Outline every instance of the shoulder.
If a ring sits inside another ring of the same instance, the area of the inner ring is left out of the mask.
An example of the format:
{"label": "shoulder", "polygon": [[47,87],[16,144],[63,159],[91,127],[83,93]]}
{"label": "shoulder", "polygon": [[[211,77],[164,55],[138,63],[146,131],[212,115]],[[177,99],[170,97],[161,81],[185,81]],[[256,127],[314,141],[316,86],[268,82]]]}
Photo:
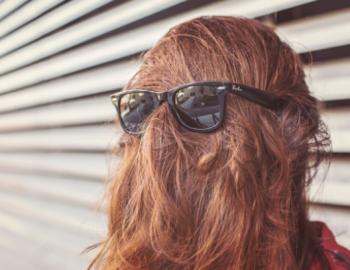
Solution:
{"label": "shoulder", "polygon": [[[326,224],[322,222],[316,221],[312,222],[321,226],[320,244],[321,244],[323,251],[329,263],[331,270],[350,270],[350,250],[339,244],[336,240],[335,236]],[[316,262],[312,265],[311,270],[317,270],[321,269],[320,262]]]}

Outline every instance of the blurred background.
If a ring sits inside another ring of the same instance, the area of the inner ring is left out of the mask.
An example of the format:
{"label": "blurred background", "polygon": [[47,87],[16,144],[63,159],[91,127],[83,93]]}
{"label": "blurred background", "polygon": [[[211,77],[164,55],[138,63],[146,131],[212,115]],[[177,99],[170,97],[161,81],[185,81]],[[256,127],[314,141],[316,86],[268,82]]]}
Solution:
{"label": "blurred background", "polygon": [[120,130],[113,127],[114,109],[108,96],[123,86],[138,68],[137,56],[151,47],[171,26],[200,15],[238,15],[256,18],[276,27],[276,32],[300,54],[304,62],[310,88],[323,102],[322,116],[331,131],[334,158],[324,184],[320,184],[325,175],[322,168],[309,192],[312,203],[311,218],[326,221],[342,244],[350,248],[350,25],[350,2],[346,0],[331,1],[291,0],[262,1],[258,0],[203,1],[161,0],[127,1],[95,0],[2,0],[0,4],[0,266],[5,270],[33,269],[54,270],[85,269],[93,254],[79,255],[83,249],[101,239],[105,232],[105,217],[100,207],[110,158],[107,153],[120,134]]}

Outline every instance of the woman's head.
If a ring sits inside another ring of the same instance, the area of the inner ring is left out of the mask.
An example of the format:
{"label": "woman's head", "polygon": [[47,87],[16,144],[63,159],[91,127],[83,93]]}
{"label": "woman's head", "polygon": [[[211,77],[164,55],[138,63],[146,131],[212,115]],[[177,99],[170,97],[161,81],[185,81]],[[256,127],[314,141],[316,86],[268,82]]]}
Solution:
{"label": "woman's head", "polygon": [[204,80],[224,80],[255,87],[288,100],[287,106],[279,113],[255,104],[235,95],[228,95],[225,110],[225,119],[222,128],[207,134],[192,132],[179,125],[164,102],[151,116],[144,133],[140,138],[126,133],[121,137],[122,161],[115,170],[108,189],[108,235],[94,263],[100,264],[102,269],[294,269],[301,269],[310,263],[312,256],[318,252],[314,233],[308,224],[306,194],[305,189],[312,179],[311,169],[317,167],[321,159],[321,153],[329,144],[328,135],[320,119],[317,100],[311,96],[305,81],[303,67],[298,55],[269,28],[256,20],[225,16],[202,16],[172,27],[152,48],[142,55],[140,68],[125,86],[123,90],[138,88],[162,92],[181,84]]}

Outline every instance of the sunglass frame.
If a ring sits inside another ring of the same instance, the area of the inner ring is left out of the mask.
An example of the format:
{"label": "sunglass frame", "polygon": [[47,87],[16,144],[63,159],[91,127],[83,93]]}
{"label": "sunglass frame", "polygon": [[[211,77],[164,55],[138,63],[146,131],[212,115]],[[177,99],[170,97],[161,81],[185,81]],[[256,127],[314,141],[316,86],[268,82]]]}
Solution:
{"label": "sunglass frame", "polygon": [[[128,133],[134,135],[141,135],[144,131],[144,129],[136,132],[128,130],[122,118],[120,107],[120,101],[122,96],[126,94],[145,92],[156,95],[158,102],[159,102],[156,107],[159,107],[162,103],[166,101],[171,112],[179,123],[190,131],[206,133],[215,131],[222,126],[225,116],[225,106],[227,93],[232,93],[242,97],[252,102],[272,110],[280,110],[285,104],[285,100],[275,95],[268,93],[263,90],[242,84],[224,81],[210,80],[200,81],[182,84],[163,92],[153,90],[136,88],[124,91],[120,90],[120,91],[110,95],[111,100],[116,109],[123,130]],[[188,125],[182,120],[176,108],[175,101],[176,93],[184,88],[190,87],[191,86],[212,86],[221,91],[218,94],[220,110],[220,120],[215,126],[203,129],[199,128],[195,128]]]}

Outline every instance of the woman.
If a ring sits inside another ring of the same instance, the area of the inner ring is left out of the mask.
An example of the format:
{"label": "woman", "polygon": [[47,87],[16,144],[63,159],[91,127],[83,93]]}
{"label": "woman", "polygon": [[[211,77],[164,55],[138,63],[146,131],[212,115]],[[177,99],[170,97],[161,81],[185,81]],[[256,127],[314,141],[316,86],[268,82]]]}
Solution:
{"label": "woman", "polygon": [[112,95],[124,133],[119,144],[123,160],[119,165],[108,189],[108,235],[89,268],[109,270],[126,269],[196,269],[238,269],[242,270],[263,269],[349,269],[349,251],[337,244],[326,224],[310,221],[308,217],[307,188],[313,178],[315,170],[324,157],[322,153],[330,148],[329,136],[320,118],[317,99],[311,96],[304,77],[303,65],[297,54],[268,27],[255,20],[226,16],[202,16],[173,27],[146,53],[142,55],[142,65],[121,92]]}

